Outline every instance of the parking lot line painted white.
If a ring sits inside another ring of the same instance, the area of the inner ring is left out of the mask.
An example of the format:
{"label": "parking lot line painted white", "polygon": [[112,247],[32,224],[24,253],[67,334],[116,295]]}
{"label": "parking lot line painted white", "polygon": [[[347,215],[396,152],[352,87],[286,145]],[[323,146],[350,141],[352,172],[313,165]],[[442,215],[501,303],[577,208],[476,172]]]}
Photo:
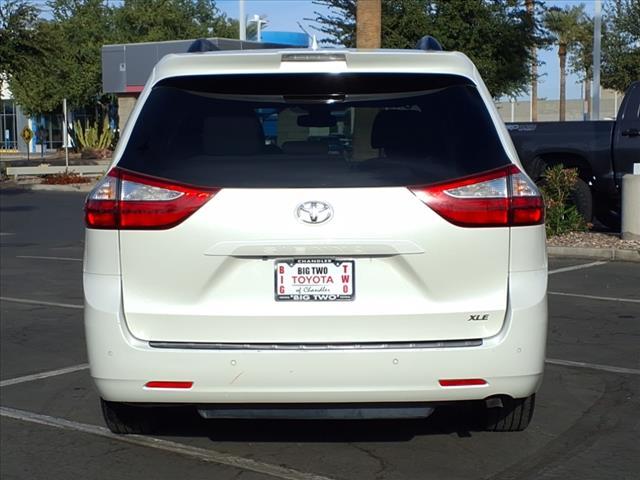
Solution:
{"label": "parking lot line painted white", "polygon": [[288,468],[203,448],[195,447],[175,442],[157,438],[137,435],[117,435],[112,433],[104,427],[86,424],[55,417],[6,407],[0,407],[0,416],[66,430],[79,432],[109,439],[115,441],[151,448],[192,458],[203,461],[232,467],[244,470],[251,471],[286,480],[331,480],[329,477],[303,472]]}
{"label": "parking lot line painted white", "polygon": [[51,306],[63,308],[80,309],[84,309],[83,305],[72,304],[53,302],[42,301],[9,297],[0,296],[0,301],[3,301],[16,303],[29,304],[43,306]]}
{"label": "parking lot line painted white", "polygon": [[621,367],[583,362],[574,361],[557,359],[552,359],[548,358],[545,363],[556,365],[583,368],[604,371],[614,373],[629,374],[636,375],[640,375],[640,369],[637,369]]}
{"label": "parking lot line painted white", "polygon": [[640,299],[634,299],[611,297],[597,296],[581,294],[576,294],[570,293],[549,291],[548,294],[551,295],[573,297],[605,301],[611,301],[627,303],[640,303]]}
{"label": "parking lot line painted white", "polygon": [[0,236],[10,236],[15,235],[15,233],[5,232],[0,232]]}
{"label": "parking lot line painted white", "polygon": [[57,261],[71,261],[82,262],[81,258],[62,257],[44,256],[37,256],[23,255],[19,255],[15,258],[30,259],[52,260]]}
{"label": "parking lot line painted white", "polygon": [[572,271],[589,268],[609,263],[608,261],[598,261],[589,263],[577,265],[566,267],[556,269],[548,272],[548,275],[552,275],[554,274]]}
{"label": "parking lot line painted white", "polygon": [[24,383],[47,378],[66,374],[88,369],[90,364],[81,364],[63,368],[34,374],[8,379],[0,381],[0,387],[3,387],[17,384]]}

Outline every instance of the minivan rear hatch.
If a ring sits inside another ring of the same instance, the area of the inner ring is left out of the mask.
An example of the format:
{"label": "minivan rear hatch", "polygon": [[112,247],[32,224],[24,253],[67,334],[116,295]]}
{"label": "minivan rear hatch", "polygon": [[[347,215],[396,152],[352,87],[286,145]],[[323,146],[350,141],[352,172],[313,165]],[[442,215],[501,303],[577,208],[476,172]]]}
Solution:
{"label": "minivan rear hatch", "polygon": [[133,335],[153,342],[228,345],[342,345],[435,342],[472,343],[500,332],[506,315],[510,227],[456,224],[425,204],[413,187],[444,184],[503,169],[511,164],[480,95],[470,80],[456,75],[359,73],[311,74],[211,75],[169,78],[157,83],[145,101],[117,167],[123,179],[121,195],[159,195],[174,188],[207,194],[206,201],[169,225],[151,225],[140,219],[155,212],[142,209],[120,233],[123,304],[126,322]]}

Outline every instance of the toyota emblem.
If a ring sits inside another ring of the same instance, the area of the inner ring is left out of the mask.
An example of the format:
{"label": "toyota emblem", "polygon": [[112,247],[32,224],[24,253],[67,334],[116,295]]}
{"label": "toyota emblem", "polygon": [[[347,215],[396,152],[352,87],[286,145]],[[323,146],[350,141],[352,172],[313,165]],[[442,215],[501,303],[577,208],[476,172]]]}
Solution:
{"label": "toyota emblem", "polygon": [[313,224],[318,224],[323,223],[331,219],[333,215],[333,209],[329,204],[321,201],[308,201],[298,205],[295,212],[298,219],[304,223]]}

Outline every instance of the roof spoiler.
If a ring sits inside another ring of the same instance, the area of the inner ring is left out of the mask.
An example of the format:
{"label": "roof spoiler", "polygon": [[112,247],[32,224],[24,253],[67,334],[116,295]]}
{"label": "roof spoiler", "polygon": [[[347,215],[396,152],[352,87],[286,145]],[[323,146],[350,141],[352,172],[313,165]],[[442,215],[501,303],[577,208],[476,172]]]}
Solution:
{"label": "roof spoiler", "polygon": [[420,50],[431,51],[442,51],[444,50],[442,46],[438,40],[430,35],[426,35],[421,38],[417,43],[415,48]]}

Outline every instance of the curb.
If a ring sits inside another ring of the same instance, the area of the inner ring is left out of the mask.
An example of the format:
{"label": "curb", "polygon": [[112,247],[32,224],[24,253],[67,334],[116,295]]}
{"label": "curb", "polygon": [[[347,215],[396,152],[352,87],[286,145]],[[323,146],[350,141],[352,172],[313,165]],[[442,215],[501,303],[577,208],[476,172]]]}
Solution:
{"label": "curb", "polygon": [[93,188],[95,184],[94,182],[83,184],[78,184],[56,185],[42,184],[20,185],[19,187],[31,190],[38,191],[50,191],[73,192],[90,192]]}
{"label": "curb", "polygon": [[597,248],[575,247],[564,247],[548,246],[547,249],[548,256],[553,257],[565,257],[582,258],[617,261],[636,262],[640,262],[640,250],[630,250],[611,248]]}

